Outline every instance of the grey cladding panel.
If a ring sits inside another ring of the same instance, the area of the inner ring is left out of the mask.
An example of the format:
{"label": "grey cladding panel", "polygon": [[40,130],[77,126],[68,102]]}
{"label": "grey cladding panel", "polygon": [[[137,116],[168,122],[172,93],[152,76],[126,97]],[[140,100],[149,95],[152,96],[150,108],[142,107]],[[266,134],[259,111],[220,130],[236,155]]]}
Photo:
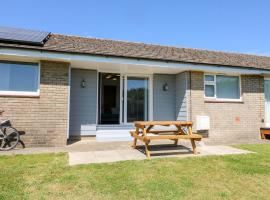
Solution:
{"label": "grey cladding panel", "polygon": [[[175,90],[175,75],[161,74],[154,74],[153,79],[153,96],[154,110],[153,108],[154,117],[153,115],[154,120],[175,120],[176,113],[175,108],[176,103]],[[166,91],[163,90],[163,86],[166,82],[168,85],[168,90]]]}
{"label": "grey cladding panel", "polygon": [[187,93],[186,95],[187,87],[187,80],[188,72],[182,72],[184,73],[177,74],[176,77],[176,119],[182,121],[186,121],[187,119]]}
{"label": "grey cladding panel", "polygon": [[[70,110],[70,135],[91,135],[95,134],[96,124],[96,120],[97,98],[97,71],[93,70],[75,69],[71,69],[71,87]],[[84,79],[86,83],[86,87],[84,88],[81,87],[81,81]]]}

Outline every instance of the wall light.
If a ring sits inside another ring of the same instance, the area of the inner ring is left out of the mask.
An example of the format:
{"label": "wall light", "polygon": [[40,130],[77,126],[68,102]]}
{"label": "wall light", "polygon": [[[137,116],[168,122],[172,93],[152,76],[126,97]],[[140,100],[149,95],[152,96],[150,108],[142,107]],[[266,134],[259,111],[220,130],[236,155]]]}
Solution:
{"label": "wall light", "polygon": [[85,88],[86,87],[86,83],[85,79],[82,79],[81,84],[81,88]]}
{"label": "wall light", "polygon": [[167,91],[169,88],[167,82],[163,85],[163,91]]}

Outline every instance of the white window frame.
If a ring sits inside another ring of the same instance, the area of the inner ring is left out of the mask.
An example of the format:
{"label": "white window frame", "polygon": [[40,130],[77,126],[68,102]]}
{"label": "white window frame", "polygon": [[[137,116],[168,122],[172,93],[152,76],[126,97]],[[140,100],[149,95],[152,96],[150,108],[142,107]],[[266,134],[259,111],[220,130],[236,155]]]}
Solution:
{"label": "white window frame", "polygon": [[[266,127],[270,127],[270,121],[269,123],[266,119],[266,115],[267,109],[265,104],[265,125]],[[270,81],[270,77],[264,77],[264,81]],[[265,92],[264,90],[264,94],[265,96]],[[266,104],[266,100],[265,98],[265,102]]]}
{"label": "white window frame", "polygon": [[[23,96],[38,97],[40,94],[40,62],[29,62],[30,63],[37,63],[38,71],[38,86],[37,91],[33,92],[23,91],[4,91],[0,90],[0,96]],[[7,61],[5,62],[16,63],[27,63],[27,62],[13,61]],[[2,61],[4,60],[0,61],[0,62],[4,62]]]}
{"label": "white window frame", "polygon": [[[121,100],[124,101],[124,104],[121,103],[120,108],[120,124],[132,125],[134,123],[132,122],[127,122],[127,81],[128,77],[149,78],[148,79],[148,93],[149,91],[148,98],[148,120],[151,121],[153,120],[153,76],[151,75],[144,74],[140,74],[124,73],[126,74],[121,74],[121,78],[123,75],[124,79],[124,87],[125,87],[124,91],[123,90],[123,84],[121,87],[121,89],[120,94],[122,98],[121,92],[123,92],[124,92],[124,95],[123,94],[124,99]],[[124,116],[122,116],[122,112],[124,109]],[[121,85],[122,83],[121,81]],[[123,119],[123,123],[122,121]]]}
{"label": "white window frame", "polygon": [[[204,76],[204,96],[205,100],[209,100],[222,101],[231,101],[229,102],[233,101],[237,102],[242,101],[242,97],[241,82],[241,77],[240,75],[230,74],[217,74],[205,73]],[[238,77],[239,83],[239,99],[220,98],[219,99],[216,95],[217,90],[216,83],[216,76],[218,76],[218,75],[234,77]],[[214,87],[214,97],[209,97],[205,96],[205,86],[208,85],[213,85]],[[207,75],[212,76],[214,76],[214,81],[206,81],[205,78]]]}
{"label": "white window frame", "polygon": [[[99,78],[99,74],[102,73],[116,73],[120,74],[121,79],[120,84],[120,109],[119,124],[100,124],[100,119],[99,112],[100,108],[101,107],[97,106],[96,113],[96,123],[97,125],[108,126],[115,125],[113,126],[122,125],[130,125],[134,124],[131,122],[127,122],[127,106],[125,98],[127,97],[125,95],[126,91],[127,77],[144,77],[148,78],[149,94],[148,105],[148,120],[151,121],[153,120],[153,74],[140,74],[132,73],[122,72],[107,70],[97,70],[97,92],[99,92],[100,87]],[[101,101],[100,100],[98,94],[97,96],[97,102]],[[125,87],[125,91],[123,91],[123,87]]]}

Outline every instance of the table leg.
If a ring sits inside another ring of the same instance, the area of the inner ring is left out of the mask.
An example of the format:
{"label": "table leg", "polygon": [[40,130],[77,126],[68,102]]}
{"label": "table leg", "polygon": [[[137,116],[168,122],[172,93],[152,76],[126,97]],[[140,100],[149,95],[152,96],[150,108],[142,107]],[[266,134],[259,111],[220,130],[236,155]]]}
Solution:
{"label": "table leg", "polygon": [[265,134],[261,132],[261,139],[265,139]]}
{"label": "table leg", "polygon": [[[149,146],[150,140],[144,140],[145,144],[145,153],[147,158],[150,158]],[[147,134],[147,130],[145,126],[143,129],[143,136],[146,136]]]}
{"label": "table leg", "polygon": [[[178,134],[176,135],[181,134],[182,134],[182,131],[181,126],[175,125],[176,129],[177,127],[178,132],[174,134]],[[174,140],[174,145],[177,146],[178,144],[178,139]]]}
{"label": "table leg", "polygon": [[[194,139],[190,139],[191,141],[191,143],[194,155],[195,154],[197,154],[196,146],[195,141]],[[191,135],[192,135],[192,128],[190,125],[188,128],[188,134]]]}
{"label": "table leg", "polygon": [[196,145],[194,139],[191,139],[191,142],[194,155],[195,154],[197,154]]}
{"label": "table leg", "polygon": [[135,148],[136,148],[137,140],[138,139],[134,138],[132,147]]}
{"label": "table leg", "polygon": [[[135,148],[136,148],[137,140],[138,139],[134,137],[133,143],[132,147]],[[139,128],[137,126],[136,130],[136,134],[139,135]]]}
{"label": "table leg", "polygon": [[150,141],[145,141],[145,150],[146,156],[149,160],[150,156],[149,145]]}

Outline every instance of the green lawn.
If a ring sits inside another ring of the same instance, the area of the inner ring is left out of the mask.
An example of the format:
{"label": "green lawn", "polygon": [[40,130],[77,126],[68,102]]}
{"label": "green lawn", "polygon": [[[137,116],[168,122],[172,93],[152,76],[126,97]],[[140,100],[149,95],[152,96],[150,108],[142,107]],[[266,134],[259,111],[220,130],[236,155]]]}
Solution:
{"label": "green lawn", "polygon": [[127,161],[109,164],[100,164],[82,165],[73,167],[69,167],[67,163],[67,154],[62,153],[58,154],[23,155],[11,156],[0,156],[0,163],[1,168],[0,177],[0,199],[82,199],[170,199],[249,199],[270,199],[270,144],[262,145],[243,145],[238,147],[256,152],[255,154],[226,156],[220,156],[202,157],[179,159],[170,158],[166,159],[156,159],[140,161]]}

